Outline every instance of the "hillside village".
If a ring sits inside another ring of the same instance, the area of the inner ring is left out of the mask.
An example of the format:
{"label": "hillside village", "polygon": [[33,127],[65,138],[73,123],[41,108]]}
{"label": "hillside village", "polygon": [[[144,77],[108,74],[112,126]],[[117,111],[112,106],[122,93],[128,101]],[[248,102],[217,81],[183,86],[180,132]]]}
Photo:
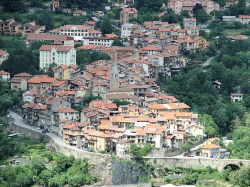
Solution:
{"label": "hillside village", "polygon": [[[156,148],[163,149],[169,148],[180,149],[184,143],[188,142],[189,135],[202,139],[206,136],[204,124],[200,123],[198,114],[191,111],[189,106],[160,89],[156,82],[161,76],[169,80],[175,72],[179,72],[193,63],[198,67],[202,67],[201,61],[184,58],[183,53],[197,51],[204,52],[208,51],[209,43],[205,38],[199,35],[199,29],[196,24],[196,18],[183,18],[183,29],[179,23],[171,23],[160,21],[147,21],[141,25],[128,23],[131,17],[137,17],[137,9],[125,5],[120,14],[121,36],[114,34],[104,34],[100,31],[94,29],[96,24],[100,19],[96,17],[91,17],[81,25],[65,25],[44,33],[44,26],[39,26],[34,23],[28,23],[22,26],[12,18],[0,23],[0,30],[5,35],[13,35],[19,32],[26,37],[26,44],[29,48],[34,41],[49,41],[54,45],[42,45],[40,49],[39,64],[39,69],[48,73],[41,75],[31,75],[25,72],[14,75],[11,81],[11,89],[16,91],[21,90],[27,90],[23,95],[23,101],[27,102],[22,108],[22,116],[26,123],[35,125],[40,129],[45,129],[54,133],[61,137],[65,143],[80,149],[90,148],[100,151],[114,152],[121,156],[127,154],[130,143],[135,143],[139,146],[143,146],[147,143],[153,144]],[[112,60],[99,60],[82,68],[77,65],[76,54],[81,49],[87,50],[91,53],[96,52],[106,53]],[[243,99],[243,94],[232,93],[232,101],[236,102]],[[8,51],[0,50],[0,63],[8,58]],[[1,71],[2,80],[10,80],[10,73]],[[75,10],[72,15],[77,16],[85,15],[87,11]],[[220,82],[216,81],[210,83],[218,90],[220,89]],[[115,41],[123,42],[124,46],[112,46]],[[213,8],[218,9],[218,5],[206,8],[209,14]],[[246,36],[239,36],[234,39],[245,40]],[[161,19],[167,12],[163,12],[157,15]],[[53,6],[58,6],[57,1],[52,1]],[[75,48],[75,44],[83,45]],[[168,6],[173,6],[170,1]],[[101,11],[97,15],[102,16]]]}

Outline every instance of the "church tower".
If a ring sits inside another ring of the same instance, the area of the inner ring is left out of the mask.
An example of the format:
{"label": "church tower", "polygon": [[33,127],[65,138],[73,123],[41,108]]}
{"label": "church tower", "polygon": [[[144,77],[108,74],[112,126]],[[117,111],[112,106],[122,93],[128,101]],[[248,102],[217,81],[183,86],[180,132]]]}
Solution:
{"label": "church tower", "polygon": [[114,66],[112,68],[110,75],[110,89],[118,89],[119,87],[119,72],[115,63]]}

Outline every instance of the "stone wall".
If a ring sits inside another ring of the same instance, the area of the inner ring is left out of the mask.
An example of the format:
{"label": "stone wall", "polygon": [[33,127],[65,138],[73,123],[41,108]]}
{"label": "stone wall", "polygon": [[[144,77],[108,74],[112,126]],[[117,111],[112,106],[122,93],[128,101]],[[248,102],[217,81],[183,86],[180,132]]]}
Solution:
{"label": "stone wall", "polygon": [[148,183],[148,175],[146,169],[141,166],[141,165],[127,161],[126,162],[114,161],[113,160],[112,167],[112,184],[115,185],[133,184],[144,183]]}
{"label": "stone wall", "polygon": [[[189,158],[189,157],[178,158],[170,157],[148,157],[144,157],[145,161],[150,161],[153,165],[158,164],[164,165],[170,168],[178,166],[183,167],[203,167],[210,166],[213,168],[217,168],[220,172],[229,165],[233,165],[239,168],[244,168],[242,167],[250,166],[250,160],[226,159],[215,159],[207,158],[199,157],[201,158],[193,157]],[[77,159],[82,159],[87,158],[94,165],[98,166],[95,173],[99,175],[105,174],[110,168],[108,160],[112,160],[111,155],[105,154],[95,153],[84,151],[80,149],[75,148],[68,145],[66,146],[62,144],[55,142],[49,135],[45,134],[45,141],[50,143],[56,152],[62,153],[67,156],[73,155]],[[19,133],[22,135],[28,136],[34,138],[39,138],[42,134],[41,132],[37,132],[35,129],[33,130],[14,124],[10,123],[9,126],[9,130],[11,130],[15,133]]]}
{"label": "stone wall", "polygon": [[217,168],[219,172],[220,171],[221,171],[226,167],[230,165],[233,165],[234,167],[241,168],[248,166],[250,166],[250,160],[246,160],[228,159],[217,159],[207,158],[199,157],[201,158],[193,157],[187,157],[179,158],[169,157],[161,158],[149,157],[145,157],[143,158],[147,161],[149,161],[154,165],[158,164],[167,166],[168,168],[179,167],[193,167],[200,168],[210,166],[213,168]]}

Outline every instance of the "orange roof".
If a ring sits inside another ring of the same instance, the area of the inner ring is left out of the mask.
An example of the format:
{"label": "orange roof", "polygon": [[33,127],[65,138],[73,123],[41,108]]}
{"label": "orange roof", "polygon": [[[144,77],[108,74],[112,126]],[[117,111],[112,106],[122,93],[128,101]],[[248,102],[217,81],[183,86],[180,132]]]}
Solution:
{"label": "orange roof", "polygon": [[77,10],[72,13],[74,14],[81,14],[86,11],[83,10]]}
{"label": "orange roof", "polygon": [[124,12],[128,12],[132,10],[135,12],[139,12],[134,8],[124,8],[122,9]]}
{"label": "orange roof", "polygon": [[104,34],[108,37],[115,38],[119,37],[115,34]]}
{"label": "orange roof", "polygon": [[116,104],[114,103],[108,103],[110,104],[105,104],[106,107],[110,109],[114,109],[117,108]]}
{"label": "orange roof", "polygon": [[59,98],[54,98],[50,100],[46,103],[50,105],[54,103],[59,100],[61,99]]}
{"label": "orange roof", "polygon": [[177,32],[180,33],[185,33],[186,32],[185,29],[177,29]]}
{"label": "orange roof", "polygon": [[40,49],[40,51],[51,51],[51,50],[53,47],[57,50],[55,51],[69,52],[73,47],[72,46],[68,46],[56,45],[42,45]]}
{"label": "orange roof", "polygon": [[62,29],[71,29],[73,26],[77,28],[77,29],[81,29],[90,30],[91,28],[87,26],[83,25],[66,25],[59,28]]}
{"label": "orange roof", "polygon": [[149,117],[148,117],[144,115],[140,115],[137,119],[137,121],[147,121],[148,122],[149,121]]}
{"label": "orange roof", "polygon": [[88,50],[96,48],[95,47],[95,45],[86,45],[78,47],[75,49],[87,49]]}
{"label": "orange roof", "polygon": [[207,145],[200,147],[203,148],[209,149],[216,148],[220,148],[222,147],[214,144],[207,144]]}
{"label": "orange roof", "polygon": [[191,117],[192,113],[190,112],[176,112],[175,115],[177,117]]}
{"label": "orange roof", "polygon": [[147,131],[148,130],[141,129],[143,130],[141,130],[136,134],[139,136],[145,136]]}
{"label": "orange roof", "polygon": [[57,79],[55,78],[44,78],[46,79],[41,79],[41,82],[46,83],[51,83],[55,81]]}
{"label": "orange roof", "polygon": [[196,18],[183,18],[183,21],[186,22],[191,20],[195,22],[196,22]]}
{"label": "orange roof", "polygon": [[65,83],[67,81],[59,81],[55,83],[51,86],[59,86]]}
{"label": "orange roof", "polygon": [[0,51],[0,56],[2,56],[8,51],[1,50]]}
{"label": "orange roof", "polygon": [[186,41],[189,43],[194,43],[196,41],[193,39],[187,39]]}
{"label": "orange roof", "polygon": [[89,33],[93,33],[100,34],[103,32],[97,31],[99,30],[90,29]]}
{"label": "orange roof", "polygon": [[65,125],[64,124],[63,129],[69,129],[73,127],[74,126],[76,126],[76,123],[70,123],[72,124]]}
{"label": "orange roof", "polygon": [[250,16],[248,15],[239,15],[239,18],[248,18],[249,20]]}
{"label": "orange roof", "polygon": [[62,107],[64,106],[60,107],[54,110],[53,112],[65,113],[69,112],[73,113],[77,113],[79,112],[73,109],[68,107]]}
{"label": "orange roof", "polygon": [[166,107],[161,104],[157,104],[155,105],[148,105],[149,108],[154,109],[166,109]]}
{"label": "orange roof", "polygon": [[63,69],[65,69],[69,67],[71,67],[75,69],[77,69],[77,67],[73,65],[61,65],[60,67]]}
{"label": "orange roof", "polygon": [[27,83],[40,84],[42,79],[44,78],[36,78],[34,77],[30,79]]}
{"label": "orange roof", "polygon": [[15,75],[14,76],[14,77],[18,76],[19,77],[29,77],[33,76],[27,73],[20,73]]}
{"label": "orange roof", "polygon": [[146,51],[150,51],[148,50],[153,51],[159,50],[158,49],[150,45],[148,45],[148,46],[143,48],[142,50]]}

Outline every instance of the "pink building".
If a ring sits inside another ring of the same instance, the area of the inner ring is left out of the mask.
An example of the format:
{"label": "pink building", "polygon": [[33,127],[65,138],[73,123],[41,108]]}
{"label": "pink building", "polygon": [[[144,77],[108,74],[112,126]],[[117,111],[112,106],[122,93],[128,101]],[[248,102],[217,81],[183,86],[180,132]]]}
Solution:
{"label": "pink building", "polygon": [[219,10],[219,4],[213,1],[209,0],[205,0],[201,1],[197,0],[169,0],[168,3],[168,8],[172,8],[173,10],[176,14],[180,14],[182,10],[187,10],[190,15],[193,15],[193,8],[197,2],[198,3],[201,4],[203,8],[208,14],[212,11],[215,10]]}
{"label": "pink building", "polygon": [[53,11],[57,10],[55,9],[60,6],[60,4],[59,0],[52,0],[53,10]]}

